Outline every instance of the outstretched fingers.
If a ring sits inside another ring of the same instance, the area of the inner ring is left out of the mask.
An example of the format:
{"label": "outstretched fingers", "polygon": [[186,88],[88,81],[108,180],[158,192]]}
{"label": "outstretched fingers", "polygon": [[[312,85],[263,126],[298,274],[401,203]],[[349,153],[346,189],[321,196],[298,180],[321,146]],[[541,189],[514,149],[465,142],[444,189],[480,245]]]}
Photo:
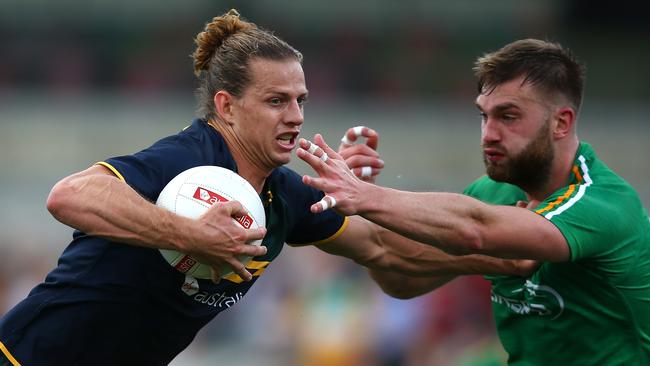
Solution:
{"label": "outstretched fingers", "polygon": [[377,132],[367,127],[363,126],[357,126],[352,128],[348,129],[341,140],[341,144],[339,149],[352,145],[356,142],[359,137],[365,137],[366,139],[365,144],[374,150],[376,150],[378,146],[378,142],[379,136]]}
{"label": "outstretched fingers", "polygon": [[332,196],[328,195],[325,195],[320,201],[314,204],[310,207],[311,212],[314,213],[319,213],[335,207],[337,203],[336,199]]}
{"label": "outstretched fingers", "polygon": [[332,159],[341,159],[338,154],[330,149],[324,142],[321,137],[320,139],[324,145],[320,146],[310,141],[301,138],[299,141],[299,147],[296,151],[297,156],[311,166],[316,172],[320,176],[326,175],[328,164]]}

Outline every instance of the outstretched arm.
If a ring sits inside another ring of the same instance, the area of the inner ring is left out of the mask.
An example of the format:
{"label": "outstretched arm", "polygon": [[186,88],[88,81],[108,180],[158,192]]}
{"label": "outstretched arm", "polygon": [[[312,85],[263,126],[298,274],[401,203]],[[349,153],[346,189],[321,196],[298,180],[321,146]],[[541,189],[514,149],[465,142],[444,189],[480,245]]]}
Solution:
{"label": "outstretched arm", "polygon": [[[327,145],[320,135],[316,135],[314,141],[320,148],[309,154],[310,142],[302,139],[297,155],[311,166],[318,174],[318,178],[303,176],[303,182],[327,193],[324,203],[335,204],[334,209],[345,215],[360,215],[390,230],[414,240],[434,246],[455,254],[484,254],[500,258],[529,259],[549,261],[565,261],[569,259],[569,248],[562,234],[551,222],[525,208],[489,205],[463,195],[451,193],[424,193],[408,192],[376,186],[359,180],[347,167],[342,158]],[[312,205],[312,212],[320,212],[323,208],[322,203]],[[326,162],[319,158],[325,151],[329,157]]]}
{"label": "outstretched arm", "polygon": [[65,224],[80,230],[90,235],[100,236],[114,241],[152,248],[171,249],[189,254],[216,269],[215,273],[219,273],[218,268],[228,265],[244,279],[250,279],[251,275],[235,257],[239,255],[257,256],[266,253],[266,247],[247,245],[245,243],[264,237],[265,229],[246,230],[233,222],[232,218],[245,213],[239,202],[229,202],[213,206],[197,220],[182,217],[155,205],[145,199],[106,168],[96,164],[84,171],[72,175],[63,179],[54,186],[48,198],[47,208],[55,218]]}
{"label": "outstretched arm", "polygon": [[319,245],[319,249],[331,254],[347,257],[370,269],[373,279],[389,294],[396,297],[411,297],[428,292],[444,284],[459,275],[482,274],[525,276],[530,274],[538,265],[533,261],[525,260],[509,260],[480,255],[471,255],[457,256],[446,253],[438,249],[412,240],[390,231],[358,216],[352,216],[348,226],[341,236],[332,241]]}

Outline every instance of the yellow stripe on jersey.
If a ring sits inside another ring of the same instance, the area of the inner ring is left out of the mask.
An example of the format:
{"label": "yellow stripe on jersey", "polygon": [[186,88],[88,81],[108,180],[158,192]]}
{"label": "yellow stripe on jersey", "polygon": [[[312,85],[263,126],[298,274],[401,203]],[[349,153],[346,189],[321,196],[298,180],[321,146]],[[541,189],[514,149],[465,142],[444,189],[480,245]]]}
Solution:
{"label": "yellow stripe on jersey", "polygon": [[271,262],[265,261],[253,261],[251,260],[246,266],[246,268],[251,269],[259,269],[266,268],[269,264]]}
{"label": "yellow stripe on jersey", "polygon": [[100,165],[105,167],[112,171],[121,181],[126,182],[125,179],[119,171],[114,167],[110,164],[105,162],[98,162],[94,164],[96,165]]}
{"label": "yellow stripe on jersey", "polygon": [[570,185],[565,193],[554,201],[550,203],[546,206],[542,208],[535,210],[536,213],[540,214],[549,211],[555,207],[561,204],[569,198],[574,191],[576,186],[577,185],[574,184]]}
{"label": "yellow stripe on jersey", "polygon": [[576,177],[578,184],[582,183],[583,182],[583,178],[581,174],[577,165],[574,165],[572,168],[572,170],[574,174]]}
{"label": "yellow stripe on jersey", "polygon": [[14,366],[21,366],[19,362],[13,357],[9,351],[1,341],[0,342],[0,350],[2,353],[10,363]]}
{"label": "yellow stripe on jersey", "polygon": [[[324,244],[333,240],[334,240],[340,236],[345,230],[349,224],[349,218],[346,216],[344,219],[344,221],[341,226],[334,234],[327,238],[318,241],[301,244],[297,244],[294,246],[296,246],[319,245]],[[288,245],[292,245],[294,244],[290,244]]]}
{"label": "yellow stripe on jersey", "polygon": [[[246,266],[247,269],[257,269],[252,275],[254,276],[259,276],[263,273],[270,262],[266,261],[250,261]],[[231,274],[222,278],[233,282],[238,283],[242,283],[243,279],[238,275],[234,273]]]}
{"label": "yellow stripe on jersey", "polygon": [[572,170],[576,178],[577,184],[570,185],[565,193],[554,201],[550,203],[546,206],[542,208],[535,210],[536,213],[541,214],[545,212],[549,211],[558,206],[564,203],[574,192],[577,185],[583,183],[583,178],[577,165],[573,165]]}

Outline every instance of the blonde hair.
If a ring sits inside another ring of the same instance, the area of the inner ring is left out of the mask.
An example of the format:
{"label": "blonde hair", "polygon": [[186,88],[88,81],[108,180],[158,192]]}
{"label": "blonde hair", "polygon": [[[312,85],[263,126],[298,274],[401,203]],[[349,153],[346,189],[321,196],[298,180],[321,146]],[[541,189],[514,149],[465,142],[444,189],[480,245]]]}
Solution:
{"label": "blonde hair", "polygon": [[199,86],[196,91],[198,102],[198,116],[207,119],[214,119],[216,115],[213,98],[214,94],[220,90],[224,90],[235,96],[240,96],[250,82],[249,67],[250,61],[254,58],[277,60],[292,59],[302,62],[302,54],[294,48],[268,31],[261,28],[255,24],[241,19],[237,10],[232,9],[226,13],[213,18],[195,38],[196,48],[192,56],[194,63],[194,72],[199,81]]}

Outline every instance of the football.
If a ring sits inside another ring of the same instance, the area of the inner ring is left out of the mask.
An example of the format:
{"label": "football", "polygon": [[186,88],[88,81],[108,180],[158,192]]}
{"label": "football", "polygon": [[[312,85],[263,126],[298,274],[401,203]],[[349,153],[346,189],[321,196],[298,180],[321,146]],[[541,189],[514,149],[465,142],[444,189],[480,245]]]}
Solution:
{"label": "football", "polygon": [[[247,229],[252,228],[265,227],[265,213],[263,205],[257,192],[246,180],[233,171],[218,166],[198,166],[182,172],[172,179],[161,192],[156,202],[157,205],[185,217],[196,219],[216,203],[235,200],[240,202],[248,214],[233,220]],[[196,278],[211,279],[211,267],[200,263],[190,256],[177,251],[160,249],[160,252],[166,261],[177,270],[181,272]],[[229,266],[221,270],[221,277],[227,276],[233,273]],[[251,257],[243,256],[237,258],[245,265],[250,261]],[[256,240],[250,245],[261,245],[262,240]]]}

